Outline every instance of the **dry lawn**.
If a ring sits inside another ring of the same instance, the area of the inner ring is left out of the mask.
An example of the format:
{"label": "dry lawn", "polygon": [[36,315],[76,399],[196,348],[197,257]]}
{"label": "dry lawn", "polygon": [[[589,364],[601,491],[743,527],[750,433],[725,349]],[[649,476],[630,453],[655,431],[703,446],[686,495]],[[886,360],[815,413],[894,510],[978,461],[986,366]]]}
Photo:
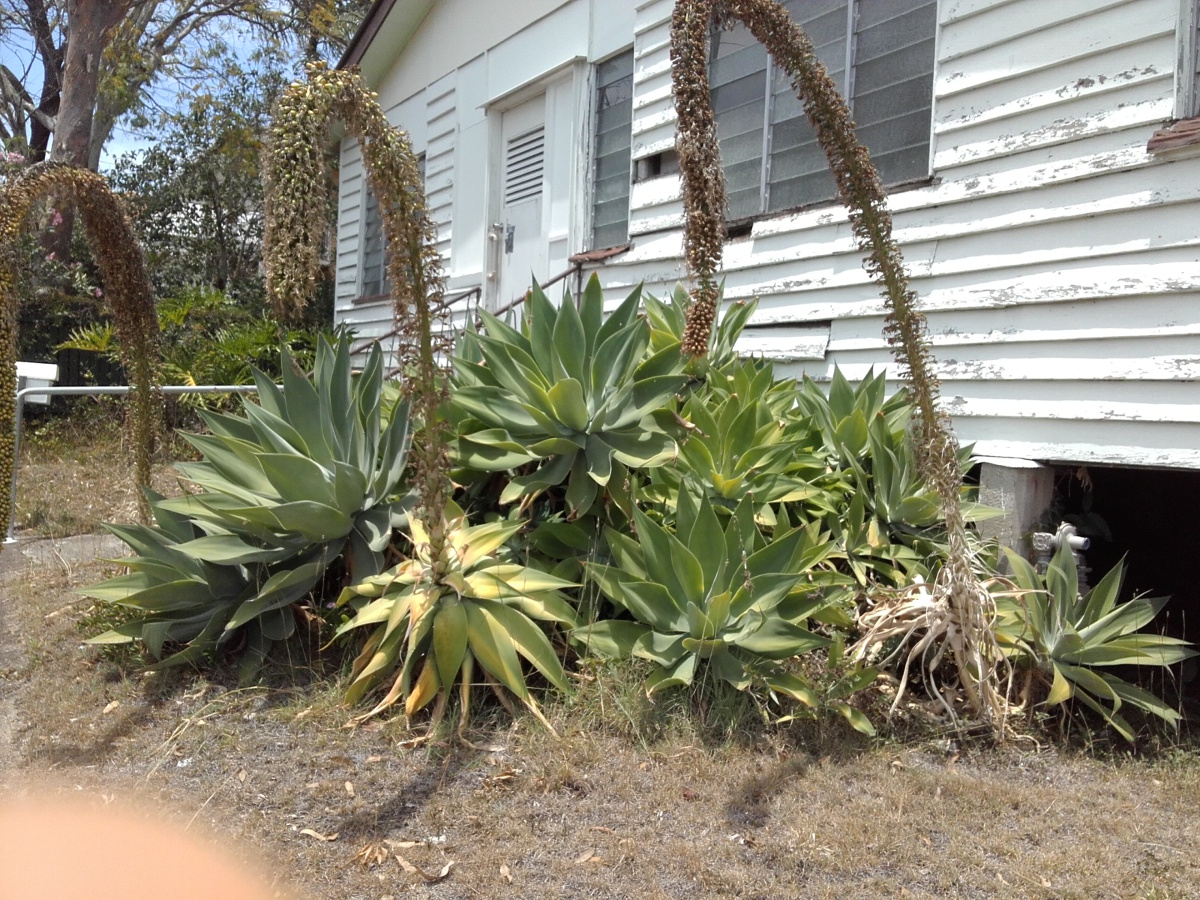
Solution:
{"label": "dry lawn", "polygon": [[[121,555],[115,543],[86,536],[60,540],[27,540],[0,553],[0,804],[37,784],[103,805],[139,799],[183,828],[207,830],[272,877],[281,897],[377,900],[408,895],[435,898],[869,898],[878,897],[1179,898],[1200,896],[1200,760],[1184,745],[1150,758],[1132,758],[1116,747],[1091,756],[1022,743],[995,749],[928,734],[868,742],[835,722],[769,727],[714,687],[651,706],[637,691],[636,672],[577,672],[578,696],[544,701],[558,739],[527,717],[512,718],[479,690],[472,748],[449,739],[413,749],[401,722],[382,722],[347,731],[335,681],[342,651],[300,650],[269,668],[266,686],[240,690],[229,673],[143,675],[134,656],[112,659],[80,646],[82,635],[99,629],[94,608],[72,590],[107,574],[95,557]],[[102,455],[49,469],[63,498],[63,477],[94,478],[77,495],[104,496],[113,464]],[[32,491],[49,489],[35,478],[25,481]]]}

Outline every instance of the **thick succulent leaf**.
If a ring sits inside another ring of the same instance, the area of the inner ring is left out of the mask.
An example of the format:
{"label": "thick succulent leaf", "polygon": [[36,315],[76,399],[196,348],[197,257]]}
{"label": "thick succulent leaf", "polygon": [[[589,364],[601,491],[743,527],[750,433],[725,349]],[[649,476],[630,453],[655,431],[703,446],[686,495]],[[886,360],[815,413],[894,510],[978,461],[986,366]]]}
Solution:
{"label": "thick succulent leaf", "polygon": [[447,686],[452,685],[462,664],[468,646],[467,615],[464,604],[456,599],[449,599],[443,603],[441,609],[437,612],[433,622],[431,647],[441,683]]}
{"label": "thick succulent leaf", "polygon": [[1115,730],[1130,743],[1134,742],[1135,734],[1129,723],[1122,717],[1118,715],[1111,709],[1102,704],[1086,692],[1081,691],[1076,694],[1078,700],[1098,714]]}
{"label": "thick succulent leaf", "polygon": [[509,434],[524,435],[544,433],[541,425],[526,406],[515,399],[506,388],[484,386],[465,386],[457,389],[452,396],[452,403],[460,410],[491,426],[505,429]]}
{"label": "thick succulent leaf", "polygon": [[461,532],[454,540],[461,546],[460,563],[464,570],[470,570],[483,560],[491,556],[525,525],[520,521],[498,521],[468,528]]}
{"label": "thick succulent leaf", "polygon": [[686,654],[678,662],[673,665],[655,670],[646,680],[645,689],[648,695],[652,695],[663,689],[690,685],[693,681],[697,664],[697,656],[693,654]]}
{"label": "thick succulent leaf", "polygon": [[1168,598],[1147,598],[1143,597],[1131,600],[1119,606],[1079,632],[1080,637],[1086,645],[1092,646],[1104,643],[1116,637],[1132,634],[1150,623],[1166,603]]}
{"label": "thick succulent leaf", "polygon": [[625,465],[634,468],[648,468],[664,464],[676,454],[676,444],[670,436],[662,432],[650,430],[639,430],[633,433],[618,433],[607,429],[600,435],[605,443],[612,448],[614,458]]}
{"label": "thick succulent leaf", "polygon": [[528,701],[529,695],[514,642],[501,623],[493,614],[478,603],[463,604],[467,613],[469,646],[477,661],[496,679],[522,700]]}
{"label": "thick succulent leaf", "polygon": [[535,283],[526,302],[525,309],[524,323],[529,335],[529,350],[539,369],[548,379],[554,371],[553,352],[553,332],[558,313],[545,295]]}
{"label": "thick succulent leaf", "polygon": [[587,429],[590,417],[581,382],[572,377],[558,381],[549,391],[547,395],[555,418],[573,432],[582,432]]}
{"label": "thick succulent leaf", "polygon": [[775,692],[789,697],[813,709],[819,706],[820,700],[817,694],[805,680],[797,675],[783,672],[775,672],[767,675],[764,680],[768,687]]}
{"label": "thick succulent leaf", "polygon": [[180,552],[196,559],[228,566],[277,562],[295,553],[294,546],[285,546],[263,547],[247,543],[242,537],[235,535],[211,535],[178,544],[176,549]]}
{"label": "thick succulent leaf", "polygon": [[341,543],[322,547],[312,558],[296,566],[274,574],[264,583],[255,596],[240,604],[226,626],[226,630],[231,630],[249,622],[267,611],[289,605],[305,596],[313,587],[329,563],[341,551]]}
{"label": "thick succulent leaf", "polygon": [[1174,725],[1178,724],[1182,718],[1179,712],[1166,704],[1156,696],[1124,680],[1105,673],[1104,677],[1114,692],[1121,697],[1122,701],[1151,714],[1155,715]]}
{"label": "thick succulent leaf", "polygon": [[1120,707],[1122,701],[1103,677],[1089,669],[1085,667],[1066,664],[1056,664],[1056,669],[1060,670],[1063,676],[1072,682],[1076,689],[1076,695],[1083,691],[1108,701],[1113,705],[1114,711]]}
{"label": "thick succulent leaf", "polygon": [[592,655],[607,659],[628,659],[633,655],[634,647],[651,629],[643,623],[626,620],[604,620],[574,629],[571,634],[573,640],[584,647],[585,654]]}
{"label": "thick succulent leaf", "polygon": [[868,718],[860,711],[844,702],[839,702],[831,705],[832,709],[844,718],[857,731],[868,736],[876,735],[876,730]]}
{"label": "thick succulent leaf", "polygon": [[582,384],[585,377],[584,365],[587,355],[587,340],[579,314],[574,305],[568,298],[559,309],[553,332],[553,343],[556,355],[567,376]]}
{"label": "thick succulent leaf", "polygon": [[649,576],[647,572],[641,547],[637,541],[631,536],[606,527],[604,531],[605,539],[618,569],[622,571],[631,578],[637,580],[648,580]]}
{"label": "thick succulent leaf", "polygon": [[813,649],[829,645],[829,639],[812,633],[806,629],[774,616],[767,616],[761,626],[747,634],[737,638],[736,644],[739,648],[769,659],[782,659],[801,654]]}
{"label": "thick succulent leaf", "polygon": [[594,503],[599,493],[599,486],[590,474],[588,459],[586,454],[581,453],[574,456],[565,499],[568,507],[575,515],[586,513]]}
{"label": "thick succulent leaf", "polygon": [[278,495],[285,502],[316,501],[350,515],[361,507],[361,495],[351,508],[342,508],[335,490],[333,473],[309,458],[288,454],[264,453],[257,456],[257,462]]}
{"label": "thick succulent leaf", "polygon": [[553,685],[563,691],[569,690],[561,662],[544,632],[520,611],[512,607],[482,600],[478,605],[499,624],[519,654],[527,660]]}
{"label": "thick succulent leaf", "polygon": [[687,652],[685,644],[689,639],[686,635],[678,634],[664,633],[651,629],[642,635],[633,647],[633,656],[655,662],[662,666],[669,667],[675,665]]}
{"label": "thick succulent leaf", "polygon": [[634,509],[637,536],[640,540],[647,571],[652,580],[665,588],[673,600],[674,605],[681,610],[685,608],[687,603],[702,604],[706,593],[703,582],[703,573],[697,559],[681,542],[638,509]]}
{"label": "thick succulent leaf", "polygon": [[1170,666],[1196,656],[1196,652],[1183,640],[1152,634],[1137,634],[1122,638],[1116,638],[1095,646],[1088,646],[1073,654],[1064,654],[1060,658],[1069,663],[1092,666],[1142,665]]}

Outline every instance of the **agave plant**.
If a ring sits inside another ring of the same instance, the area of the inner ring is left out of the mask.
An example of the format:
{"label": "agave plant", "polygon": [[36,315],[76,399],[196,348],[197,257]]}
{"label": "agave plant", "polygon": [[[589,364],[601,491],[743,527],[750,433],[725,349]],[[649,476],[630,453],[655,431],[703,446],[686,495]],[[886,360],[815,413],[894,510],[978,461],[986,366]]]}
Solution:
{"label": "agave plant", "polygon": [[243,680],[254,676],[273,644],[290,638],[297,624],[290,606],[308,594],[334,555],[329,544],[314,545],[282,561],[274,548],[259,549],[232,535],[208,535],[189,519],[164,509],[162,497],[151,493],[150,502],[156,525],[107,525],[109,530],[133,549],[135,556],[111,561],[126,567],[129,572],[83,590],[84,594],[143,614],[88,641],[92,645],[111,645],[141,641],[161,667],[198,662],[222,646],[240,641],[244,644],[241,667]]}
{"label": "agave plant", "polygon": [[780,529],[769,543],[760,534],[749,499],[741,502],[723,529],[707,497],[698,500],[685,489],[679,495],[675,534],[638,509],[633,510],[637,539],[608,528],[605,534],[615,565],[587,564],[588,576],[618,608],[630,614],[632,619],[608,619],[575,629],[574,638],[597,656],[613,658],[641,657],[659,664],[646,683],[648,693],[692,683],[703,660],[714,675],[743,690],[756,681],[813,707],[819,699],[803,679],[786,671],[781,663],[790,657],[830,643],[788,616],[784,602],[810,564],[803,551],[804,529]]}
{"label": "agave plant", "polygon": [[652,416],[684,382],[677,343],[647,356],[651,329],[638,312],[642,293],[637,289],[605,319],[602,289],[594,275],[583,293],[578,311],[570,301],[556,309],[536,285],[532,289],[519,331],[483,311],[484,333],[467,333],[465,346],[455,361],[457,385],[451,401],[459,432],[458,464],[471,470],[500,471],[533,463],[533,471],[511,478],[500,500],[507,504],[567,481],[566,502],[573,514],[584,514],[623,466],[650,467],[662,464],[675,454],[675,442]]}
{"label": "agave plant", "polygon": [[[757,307],[757,300],[739,301],[729,303],[709,338],[709,349],[706,355],[692,358],[688,363],[689,368],[720,371],[738,360],[735,344]],[[682,285],[677,285],[667,301],[646,294],[645,305],[652,329],[652,346],[657,350],[682,342],[686,327],[686,318],[690,300],[686,290]],[[718,297],[718,308],[723,302]]]}
{"label": "agave plant", "polygon": [[709,497],[715,504],[732,508],[745,496],[751,496],[758,504],[795,501],[814,495],[819,490],[794,473],[802,467],[817,471],[824,463],[809,447],[809,423],[793,414],[794,386],[789,382],[776,380],[770,365],[749,360],[731,364],[726,371],[710,374],[709,390],[695,390],[681,409],[681,416],[690,426],[681,442],[677,465],[656,470],[654,475],[661,483],[642,495],[652,499],[668,499],[677,493],[682,480]]}
{"label": "agave plant", "polygon": [[1098,714],[1129,742],[1134,740],[1134,730],[1119,711],[1126,705],[1156,716],[1173,725],[1180,721],[1179,713],[1152,694],[1105,669],[1116,666],[1169,666],[1197,655],[1186,641],[1162,635],[1142,632],[1169,600],[1141,596],[1118,604],[1125,564],[1119,563],[1085,594],[1080,596],[1077,569],[1071,552],[1064,541],[1042,577],[1018,552],[1006,551],[1016,590],[997,599],[996,638],[1009,660],[1031,680],[1041,682],[1047,691],[1045,705],[1051,708],[1075,699]]}
{"label": "agave plant", "polygon": [[556,623],[571,629],[577,624],[575,610],[560,591],[575,585],[537,569],[507,560],[502,548],[524,525],[519,521],[497,521],[470,527],[461,509],[449,503],[444,560],[431,559],[429,538],[419,520],[411,519],[413,556],[390,570],[344,590],[337,605],[351,607],[355,614],[337,630],[340,636],[362,627],[375,626],[352,670],[352,680],[345,697],[347,704],[356,703],[399,667],[388,693],[360,719],[371,717],[402,700],[409,718],[439,697],[435,719],[440,718],[449,692],[458,680],[462,693],[462,722],[466,721],[475,662],[541,718],[527,686],[520,659],[524,658],[555,687],[568,689],[559,656],[537,622]]}
{"label": "agave plant", "polygon": [[354,577],[363,578],[380,572],[394,526],[402,521],[401,489],[409,440],[408,404],[398,404],[386,425],[382,422],[383,356],[376,345],[361,375],[351,375],[348,339],[343,336],[335,346],[320,340],[313,381],[296,372],[283,349],[283,391],[258,372],[259,403],[244,401],[243,415],[203,414],[212,434],[186,436],[203,456],[202,462],[178,465],[181,474],[202,490],[175,499],[152,498],[157,526],[108,527],[138,553],[124,562],[132,572],[85,590],[88,595],[145,612],[144,617],[93,640],[104,643],[142,639],[158,658],[166,647],[181,647],[163,662],[188,661],[221,645],[241,626],[252,625],[250,661],[261,656],[272,641],[288,638],[295,625],[289,606],[312,591],[331,563],[340,558]]}

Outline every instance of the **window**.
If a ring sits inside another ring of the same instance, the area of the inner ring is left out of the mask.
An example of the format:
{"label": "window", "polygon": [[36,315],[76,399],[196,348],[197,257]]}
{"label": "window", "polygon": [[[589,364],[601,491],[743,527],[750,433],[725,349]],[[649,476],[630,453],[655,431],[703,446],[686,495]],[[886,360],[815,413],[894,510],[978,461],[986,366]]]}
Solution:
{"label": "window", "polygon": [[596,115],[593,187],[592,229],[591,249],[615,247],[627,243],[629,214],[634,51],[630,50],[596,66]]}
{"label": "window", "polygon": [[[387,268],[388,257],[380,213],[378,199],[368,185],[364,215],[362,276],[360,297],[376,297],[389,295],[391,291],[390,277]],[[419,178],[424,186],[426,166],[425,154],[421,153],[417,158]]]}
{"label": "window", "polygon": [[[927,176],[931,122],[936,0],[784,0],[784,6],[810,37],[820,59],[851,106],[859,139],[867,146],[885,184]],[[715,30],[711,42],[710,79],[720,147],[726,178],[731,221],[835,199],[837,190],[824,156],[787,77],[745,27],[739,24],[728,30]]]}

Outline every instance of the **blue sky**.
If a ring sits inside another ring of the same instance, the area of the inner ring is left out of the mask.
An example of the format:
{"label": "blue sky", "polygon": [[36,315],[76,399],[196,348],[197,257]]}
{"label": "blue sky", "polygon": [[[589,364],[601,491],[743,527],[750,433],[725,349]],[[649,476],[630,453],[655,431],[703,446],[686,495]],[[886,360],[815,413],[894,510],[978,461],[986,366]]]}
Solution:
{"label": "blue sky", "polygon": [[[101,170],[109,168],[115,159],[124,153],[148,147],[154,143],[153,128],[147,132],[131,129],[119,121],[101,155]],[[33,56],[33,42],[23,31],[0,31],[0,62],[19,76],[26,70]],[[179,110],[185,102],[180,96],[179,85],[164,74],[154,81],[151,91],[153,103],[161,109],[173,112]],[[220,38],[228,45],[240,62],[245,63],[253,49],[251,39],[237,28],[226,28],[221,30]],[[41,86],[41,67],[35,65],[25,89],[36,99]]]}

